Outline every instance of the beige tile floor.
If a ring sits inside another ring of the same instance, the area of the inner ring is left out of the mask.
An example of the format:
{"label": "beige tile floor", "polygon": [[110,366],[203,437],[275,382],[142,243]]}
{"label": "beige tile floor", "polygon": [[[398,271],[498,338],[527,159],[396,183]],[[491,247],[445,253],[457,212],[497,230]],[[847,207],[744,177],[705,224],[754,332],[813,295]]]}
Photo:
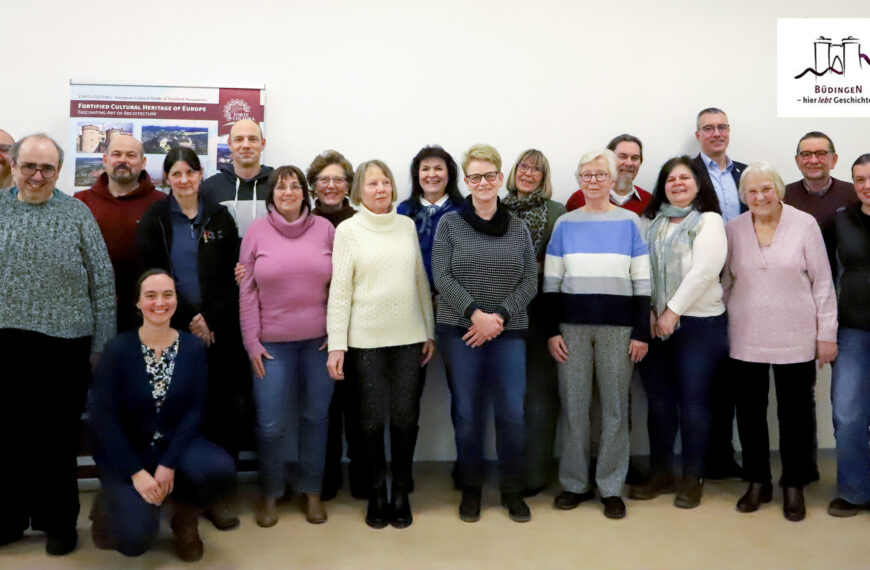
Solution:
{"label": "beige tile floor", "polygon": [[365,502],[352,499],[344,489],[329,505],[329,522],[318,526],[306,524],[295,502],[283,505],[279,523],[269,530],[256,527],[250,506],[257,489],[252,485],[243,485],[234,501],[242,515],[242,527],[228,532],[216,531],[205,521],[200,525],[207,552],[199,564],[185,564],[175,559],[167,522],[156,548],[140,558],[128,559],[117,553],[96,550],[90,540],[87,515],[94,493],[83,492],[79,524],[80,548],[62,559],[44,556],[44,537],[35,535],[0,550],[0,568],[7,570],[26,568],[205,568],[226,569],[317,568],[461,569],[664,568],[823,568],[827,569],[870,568],[870,512],[846,520],[827,516],[825,509],[834,492],[834,459],[829,453],[821,454],[822,481],[807,488],[808,516],[803,523],[790,523],[781,516],[781,494],[776,491],[773,503],[750,515],[737,513],[733,506],[745,487],[741,481],[708,482],[702,506],[690,511],[673,508],[671,496],[643,502],[627,501],[628,517],[618,522],[603,517],[599,502],[585,503],[572,512],[555,511],[551,506],[555,488],[529,500],[534,519],[528,524],[512,523],[498,503],[497,490],[486,488],[481,521],[473,524],[460,522],[455,513],[460,494],[451,487],[447,463],[423,463],[416,466],[417,491],[412,495],[415,522],[409,529],[370,530],[363,522]]}

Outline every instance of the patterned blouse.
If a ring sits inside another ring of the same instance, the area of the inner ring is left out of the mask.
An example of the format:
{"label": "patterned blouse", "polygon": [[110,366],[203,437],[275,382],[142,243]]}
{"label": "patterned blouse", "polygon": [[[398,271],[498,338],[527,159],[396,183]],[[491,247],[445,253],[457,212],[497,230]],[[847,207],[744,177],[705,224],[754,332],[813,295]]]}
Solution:
{"label": "patterned blouse", "polygon": [[[179,334],[172,344],[162,352],[159,358],[155,356],[155,350],[140,343],[142,353],[146,366],[146,372],[148,376],[155,408],[159,419],[160,410],[171,383],[175,365],[175,361],[178,351],[180,336]],[[151,441],[152,446],[161,441],[165,437],[159,430],[155,430]]]}

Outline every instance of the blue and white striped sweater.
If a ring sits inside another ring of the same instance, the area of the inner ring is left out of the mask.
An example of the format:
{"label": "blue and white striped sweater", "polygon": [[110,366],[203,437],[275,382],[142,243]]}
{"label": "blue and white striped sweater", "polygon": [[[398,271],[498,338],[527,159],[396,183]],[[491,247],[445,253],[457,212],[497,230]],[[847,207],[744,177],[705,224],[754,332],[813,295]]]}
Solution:
{"label": "blue and white striped sweater", "polygon": [[613,325],[633,327],[632,339],[647,340],[649,336],[648,312],[649,308],[650,278],[648,249],[643,239],[637,214],[620,208],[616,208],[604,213],[591,213],[580,210],[570,212],[558,218],[546,251],[542,291],[549,296],[552,334],[558,334],[558,323]]}

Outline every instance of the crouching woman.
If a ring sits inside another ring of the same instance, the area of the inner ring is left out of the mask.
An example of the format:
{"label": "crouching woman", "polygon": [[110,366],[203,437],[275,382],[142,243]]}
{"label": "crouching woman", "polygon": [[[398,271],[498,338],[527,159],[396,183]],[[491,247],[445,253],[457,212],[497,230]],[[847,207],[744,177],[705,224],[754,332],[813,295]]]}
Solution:
{"label": "crouching woman", "polygon": [[198,534],[198,519],[203,507],[226,494],[232,487],[235,473],[232,459],[227,452],[201,435],[201,424],[208,380],[208,367],[205,346],[192,334],[172,329],[170,322],[178,303],[175,282],[162,268],[144,272],[137,285],[137,305],[143,320],[141,327],[118,335],[108,344],[96,369],[89,407],[92,426],[98,444],[95,456],[103,489],[94,501],[92,534],[95,546],[105,549],[115,549],[130,557],[142,554],[156,541],[159,530],[161,508],[171,496],[174,500],[172,523],[178,556],[185,561],[199,560],[203,554],[203,545]]}

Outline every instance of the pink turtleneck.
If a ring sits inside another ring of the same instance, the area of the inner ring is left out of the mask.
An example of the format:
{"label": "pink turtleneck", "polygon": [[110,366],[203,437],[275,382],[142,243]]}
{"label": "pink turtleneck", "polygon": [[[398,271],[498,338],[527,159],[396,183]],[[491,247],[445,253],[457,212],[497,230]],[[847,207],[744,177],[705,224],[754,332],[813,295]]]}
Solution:
{"label": "pink turtleneck", "polygon": [[332,249],[335,229],[326,219],[303,212],[299,219],[289,223],[273,208],[268,215],[254,221],[247,230],[241,244],[240,263],[246,267],[246,275],[240,286],[240,315],[244,346],[250,357],[262,353],[262,342],[287,342],[317,338],[326,335],[326,308],[332,269]]}

